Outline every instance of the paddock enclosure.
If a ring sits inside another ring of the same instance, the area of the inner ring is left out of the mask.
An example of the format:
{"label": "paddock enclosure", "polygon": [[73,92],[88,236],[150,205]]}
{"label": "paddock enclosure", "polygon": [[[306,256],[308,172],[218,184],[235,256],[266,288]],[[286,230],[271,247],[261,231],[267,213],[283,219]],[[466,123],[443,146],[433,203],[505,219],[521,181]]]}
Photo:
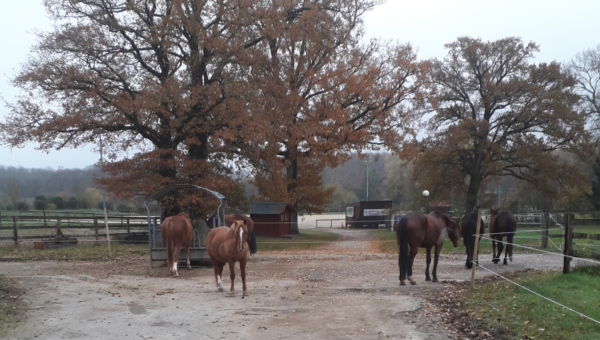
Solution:
{"label": "paddock enclosure", "polygon": [[[323,338],[386,339],[457,339],[451,325],[444,323],[444,313],[436,302],[439,297],[451,295],[456,284],[469,280],[471,272],[464,269],[464,256],[462,252],[441,254],[438,272],[439,283],[424,282],[425,258],[421,250],[414,263],[416,286],[398,286],[397,254],[380,252],[381,241],[373,232],[394,234],[386,230],[319,228],[324,231],[340,234],[339,240],[307,250],[259,252],[248,262],[247,271],[248,296],[242,300],[240,283],[236,285],[237,295],[231,298],[215,291],[213,270],[208,267],[181,270],[179,279],[172,278],[167,268],[155,261],[154,268],[148,265],[148,255],[138,255],[106,261],[54,261],[4,262],[0,268],[0,283],[13,288],[8,297],[16,302],[14,327],[9,329],[6,338],[11,339],[49,338],[72,339],[114,338],[153,339],[319,339]],[[550,255],[515,247],[513,262],[506,266],[491,264],[491,255],[483,252],[479,259],[482,266],[500,274],[535,269],[560,271],[564,266],[561,249],[564,242],[565,214],[550,214],[548,228]],[[543,216],[524,216],[518,230],[532,232],[517,234],[523,238],[514,242],[537,249],[541,248]],[[578,214],[574,221],[574,233],[600,234],[591,221],[576,222],[585,216]],[[299,222],[299,227],[314,229],[317,220],[338,219],[344,215],[312,215]],[[477,268],[476,278],[496,276],[482,268]],[[572,259],[571,267],[583,264],[582,260]],[[227,267],[224,271],[224,285],[229,284]],[[20,246],[27,246],[28,241],[20,241]],[[304,242],[301,237],[293,242]],[[594,242],[590,237],[583,242]]]}

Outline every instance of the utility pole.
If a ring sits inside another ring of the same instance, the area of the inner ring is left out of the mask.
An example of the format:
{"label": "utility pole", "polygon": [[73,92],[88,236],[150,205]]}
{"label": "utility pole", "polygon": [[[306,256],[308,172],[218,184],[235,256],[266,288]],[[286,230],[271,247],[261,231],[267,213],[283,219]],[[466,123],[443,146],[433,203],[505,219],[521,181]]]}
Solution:
{"label": "utility pole", "polygon": [[366,159],[367,169],[367,178],[366,195],[366,201],[369,201],[369,166],[368,168],[369,162],[369,156],[368,154]]}
{"label": "utility pole", "polygon": [[[111,249],[110,244],[110,238],[107,219],[107,213],[105,195],[104,189],[102,193],[103,199],[103,207],[104,213],[105,225],[107,240],[109,252],[109,256],[112,257]],[[100,165],[102,169],[103,163],[103,159],[102,138],[102,134],[100,134],[100,157],[101,155],[100,161]]]}

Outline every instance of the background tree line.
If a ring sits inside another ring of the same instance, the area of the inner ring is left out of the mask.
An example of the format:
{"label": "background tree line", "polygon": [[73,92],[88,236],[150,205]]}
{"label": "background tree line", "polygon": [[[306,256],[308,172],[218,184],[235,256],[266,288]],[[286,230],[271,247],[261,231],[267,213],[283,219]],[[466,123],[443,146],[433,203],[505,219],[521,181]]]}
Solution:
{"label": "background tree line", "polygon": [[[231,197],[229,205],[242,210],[247,201],[238,174],[248,174],[258,191],[253,198],[288,202],[298,210],[320,212],[332,198],[366,195],[355,181],[342,189],[327,182],[327,167],[342,172],[341,164],[354,164],[355,153],[366,154],[383,147],[398,158],[381,166],[373,159],[373,185],[402,205],[416,205],[416,193],[426,186],[435,195],[431,198],[467,207],[487,200],[488,189],[510,177],[527,184],[553,205],[589,195],[589,163],[595,158],[593,128],[597,113],[597,78],[588,78],[597,70],[593,52],[580,55],[568,65],[532,62],[540,46],[512,37],[489,41],[464,36],[446,45],[449,54],[442,60],[419,60],[411,44],[375,40],[365,41],[362,16],[379,2],[366,0],[197,1],[47,0],[46,5],[55,25],[52,31],[39,34],[39,41],[13,83],[23,90],[0,129],[0,141],[14,148],[34,141],[42,151],[91,143],[102,146],[110,156],[102,169],[108,176],[96,180],[112,196],[127,199],[176,183],[192,183],[210,188]],[[161,206],[167,216],[183,209],[198,217],[214,211],[216,202],[199,194],[184,193],[163,199]]]}

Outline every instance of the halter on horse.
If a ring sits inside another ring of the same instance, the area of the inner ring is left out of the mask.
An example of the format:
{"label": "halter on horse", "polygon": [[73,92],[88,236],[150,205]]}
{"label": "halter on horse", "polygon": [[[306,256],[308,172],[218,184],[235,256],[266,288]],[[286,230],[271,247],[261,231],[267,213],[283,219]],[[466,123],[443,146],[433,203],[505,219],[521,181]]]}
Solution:
{"label": "halter on horse", "polygon": [[233,295],[234,291],[235,269],[235,262],[239,262],[243,286],[243,295],[247,296],[246,277],[245,269],[248,256],[248,249],[246,239],[247,239],[248,229],[242,220],[237,220],[229,227],[221,227],[212,229],[207,236],[207,251],[213,265],[216,283],[219,291],[223,291],[221,276],[226,262],[229,266],[231,285],[231,294]]}
{"label": "halter on horse", "polygon": [[460,237],[458,224],[445,215],[436,211],[434,211],[427,215],[417,212],[412,212],[402,217],[395,227],[397,244],[399,248],[400,285],[405,285],[405,281],[407,276],[411,284],[417,284],[412,278],[412,270],[414,259],[418,252],[418,247],[426,248],[427,258],[426,281],[430,281],[429,270],[431,259],[431,248],[435,246],[435,256],[432,274],[433,278],[433,282],[438,282],[437,275],[437,266],[441,250],[445,239],[449,237],[453,243],[454,247],[457,247]]}
{"label": "halter on horse", "polygon": [[[507,266],[507,254],[512,263],[512,248],[513,238],[517,228],[517,223],[513,214],[508,212],[499,213],[499,209],[490,209],[491,214],[489,228],[490,238],[492,238],[493,256],[492,262],[496,264],[499,263],[501,254],[503,249],[503,239],[506,235],[508,243],[506,247],[505,256],[503,264]],[[498,245],[498,252],[496,255],[496,241]]]}
{"label": "halter on horse", "polygon": [[177,269],[178,260],[182,245],[186,247],[187,265],[188,269],[191,269],[190,262],[190,245],[193,238],[193,228],[191,223],[185,213],[180,213],[180,214],[166,218],[161,225],[161,233],[167,254],[167,262],[171,272],[175,277],[179,276]]}

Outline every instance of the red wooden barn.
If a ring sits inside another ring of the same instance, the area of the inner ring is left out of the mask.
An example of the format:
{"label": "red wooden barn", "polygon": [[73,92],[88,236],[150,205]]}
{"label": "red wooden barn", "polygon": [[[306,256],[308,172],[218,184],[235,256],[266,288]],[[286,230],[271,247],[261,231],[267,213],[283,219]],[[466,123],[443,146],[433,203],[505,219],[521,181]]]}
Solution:
{"label": "red wooden barn", "polygon": [[278,237],[290,234],[290,214],[294,211],[292,206],[282,202],[253,202],[250,207],[250,217],[254,223],[254,228],[256,236]]}

